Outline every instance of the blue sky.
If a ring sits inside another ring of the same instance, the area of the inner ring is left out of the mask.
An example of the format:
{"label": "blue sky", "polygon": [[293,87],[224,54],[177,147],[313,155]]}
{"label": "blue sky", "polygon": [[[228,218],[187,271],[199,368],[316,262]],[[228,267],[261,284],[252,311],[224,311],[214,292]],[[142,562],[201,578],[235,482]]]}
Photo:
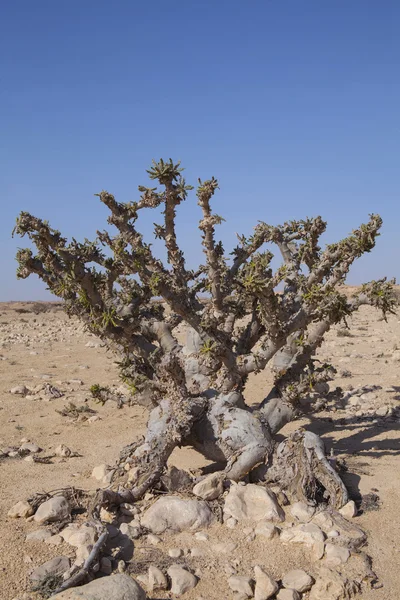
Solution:
{"label": "blue sky", "polygon": [[[374,212],[380,212],[385,223],[375,251],[358,262],[349,277],[352,284],[386,275],[400,277],[399,205],[400,119],[400,3],[396,0],[250,0],[177,0],[173,1],[93,0],[58,2],[51,0],[16,0],[0,4],[0,182],[1,196],[0,245],[0,300],[48,298],[46,289],[35,277],[18,283],[15,278],[15,250],[25,242],[10,236],[17,213],[24,209],[46,219],[69,236],[92,238],[105,225],[106,211],[92,194],[106,188],[122,201],[138,199],[137,184],[147,184],[146,169],[154,157],[181,159],[189,181],[217,176],[221,189],[215,200],[215,210],[227,219],[219,231],[227,249],[236,244],[235,232],[250,233],[258,219],[273,223],[320,214],[328,221],[327,243],[344,236]],[[200,212],[193,194],[180,209],[177,230],[191,266],[203,260],[196,224]],[[149,240],[157,215],[152,212],[144,218],[143,229]]]}

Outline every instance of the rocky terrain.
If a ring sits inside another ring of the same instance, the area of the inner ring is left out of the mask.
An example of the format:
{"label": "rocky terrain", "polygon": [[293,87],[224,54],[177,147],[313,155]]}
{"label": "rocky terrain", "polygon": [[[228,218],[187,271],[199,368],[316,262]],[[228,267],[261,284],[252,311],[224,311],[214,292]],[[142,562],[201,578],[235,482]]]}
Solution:
{"label": "rocky terrain", "polygon": [[[339,514],[315,511],[314,507],[290,503],[277,491],[250,484],[234,485],[213,474],[214,467],[191,449],[183,448],[173,452],[170,463],[190,475],[171,470],[170,485],[186,492],[147,497],[136,506],[123,506],[118,513],[103,514],[101,519],[109,524],[109,554],[106,549],[97,567],[102,578],[89,584],[85,597],[68,590],[58,597],[72,600],[91,597],[101,585],[103,598],[183,598],[190,600],[230,598],[336,600],[354,596],[368,600],[395,600],[400,595],[398,499],[399,495],[400,341],[400,317],[391,315],[386,323],[375,310],[365,307],[349,321],[349,330],[342,327],[331,331],[318,357],[333,364],[338,371],[327,395],[319,398],[320,412],[292,423],[283,430],[284,435],[302,426],[322,436],[332,460],[339,467],[353,499]],[[147,410],[128,405],[119,410],[115,402],[96,403],[89,390],[92,385],[120,386],[115,367],[98,340],[85,332],[79,322],[67,318],[58,305],[31,303],[0,304],[0,537],[1,557],[0,598],[25,600],[43,597],[31,590],[49,575],[67,571],[75,563],[83,565],[97,539],[96,530],[86,526],[78,490],[88,491],[107,486],[114,462],[123,447],[145,432]],[[245,394],[248,404],[262,399],[272,380],[269,371],[250,377]],[[306,414],[308,399],[303,399]]]}

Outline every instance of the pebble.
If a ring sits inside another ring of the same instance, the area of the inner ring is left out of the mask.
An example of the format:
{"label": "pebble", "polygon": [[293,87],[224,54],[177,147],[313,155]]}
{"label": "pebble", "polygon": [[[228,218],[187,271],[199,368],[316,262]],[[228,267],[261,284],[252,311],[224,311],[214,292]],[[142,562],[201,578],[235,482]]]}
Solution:
{"label": "pebble", "polygon": [[282,579],[282,582],[284,587],[289,589],[293,589],[300,593],[306,592],[312,588],[313,580],[311,576],[307,574],[304,570],[300,569],[290,570]]}
{"label": "pebble", "polygon": [[234,575],[228,578],[228,585],[231,590],[248,598],[250,598],[253,596],[252,581],[250,577]]}
{"label": "pebble", "polygon": [[255,582],[254,600],[268,600],[278,591],[279,587],[276,581],[272,578],[259,566],[254,566]]}
{"label": "pebble", "polygon": [[28,502],[24,501],[19,501],[8,511],[7,516],[11,518],[26,518],[32,515],[34,511],[32,507]]}
{"label": "pebble", "polygon": [[343,507],[339,509],[339,513],[347,519],[349,519],[353,518],[357,515],[358,511],[355,502],[352,500],[348,501]]}
{"label": "pebble", "polygon": [[327,543],[325,547],[325,553],[326,557],[325,560],[325,564],[329,567],[337,567],[347,562],[350,556],[350,551],[345,547]]}
{"label": "pebble", "polygon": [[168,555],[172,558],[178,558],[182,556],[183,554],[183,550],[178,548],[172,548],[168,550]]}
{"label": "pebble", "polygon": [[185,569],[178,565],[172,565],[167,572],[171,580],[171,593],[179,597],[191,590],[196,586],[198,581],[196,576],[191,573]]}
{"label": "pebble", "polygon": [[151,565],[148,570],[148,588],[150,592],[161,590],[167,590],[168,586],[168,582],[166,577],[162,571],[158,567]]}

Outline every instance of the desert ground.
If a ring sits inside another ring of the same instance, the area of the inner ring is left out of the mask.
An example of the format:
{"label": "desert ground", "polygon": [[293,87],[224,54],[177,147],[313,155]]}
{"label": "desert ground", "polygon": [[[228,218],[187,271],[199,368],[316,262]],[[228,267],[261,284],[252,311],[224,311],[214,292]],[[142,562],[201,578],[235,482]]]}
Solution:
{"label": "desert ground", "polygon": [[[87,333],[77,321],[69,319],[58,305],[16,302],[0,304],[0,451],[29,442],[37,444],[41,449],[37,456],[51,458],[38,463],[29,455],[3,456],[0,460],[0,599],[5,600],[40,597],[31,593],[29,575],[33,569],[53,557],[61,555],[74,557],[74,549],[57,536],[53,542],[26,540],[26,536],[38,527],[30,520],[9,518],[7,514],[11,506],[21,500],[27,500],[37,493],[71,486],[94,491],[99,484],[91,475],[94,467],[104,463],[112,465],[122,448],[145,432],[147,409],[134,406],[118,409],[115,403],[101,405],[94,402],[89,391],[92,384],[119,385],[117,369],[98,339]],[[400,486],[400,315],[390,315],[386,323],[377,311],[365,306],[349,322],[349,328],[345,334],[337,328],[330,331],[319,353],[320,359],[330,361],[337,368],[337,377],[331,384],[331,390],[340,385],[344,392],[364,386],[373,386],[361,395],[329,398],[318,413],[309,418],[305,416],[285,427],[283,435],[301,426],[323,436],[327,448],[347,469],[344,478],[360,510],[354,521],[367,532],[368,540],[365,550],[372,559],[372,567],[378,578],[373,589],[365,586],[360,597],[364,600],[397,600],[400,596],[400,529],[399,508]],[[228,574],[248,575],[255,565],[261,565],[278,580],[290,569],[300,567],[314,575],[316,566],[303,546],[286,545],[254,535],[239,524],[233,530],[218,524],[208,531],[209,540],[205,543],[188,532],[173,536],[163,535],[157,545],[140,541],[135,546],[132,558],[133,572],[139,573],[149,564],[168,565],[170,548],[182,548],[189,566],[200,576],[198,585],[183,596],[188,600],[234,598],[227,586]],[[173,452],[170,463],[196,474],[209,465],[193,449],[183,448]],[[269,369],[250,378],[246,388],[246,400],[251,404],[264,398],[272,382]],[[71,401],[78,407],[89,407],[94,413],[81,412],[77,418],[59,413]],[[78,455],[66,458],[53,455],[54,451],[62,443]],[[39,390],[48,383],[60,390],[64,395],[55,399]],[[17,386],[38,389],[36,393],[23,394],[9,393]],[[168,592],[158,592],[148,598],[175,598]]]}

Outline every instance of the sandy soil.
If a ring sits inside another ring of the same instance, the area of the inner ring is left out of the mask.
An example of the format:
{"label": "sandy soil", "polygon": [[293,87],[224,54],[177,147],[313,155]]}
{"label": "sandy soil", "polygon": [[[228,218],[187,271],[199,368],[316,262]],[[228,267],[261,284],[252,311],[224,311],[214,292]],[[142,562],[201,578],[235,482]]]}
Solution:
{"label": "sandy soil", "polygon": [[[122,447],[144,432],[147,415],[144,409],[137,407],[118,409],[108,406],[99,406],[88,398],[91,384],[119,384],[117,372],[111,358],[92,336],[84,332],[78,322],[70,320],[56,308],[35,315],[32,304],[9,303],[0,305],[0,447],[19,446],[23,437],[37,443],[43,450],[42,455],[51,455],[56,445],[65,444],[81,456],[69,459],[53,458],[51,464],[32,463],[20,458],[0,460],[0,599],[10,600],[29,587],[27,576],[30,570],[51,557],[62,554],[73,556],[72,549],[66,544],[54,547],[41,542],[25,542],[25,535],[36,528],[32,523],[7,518],[7,511],[16,502],[38,492],[73,485],[79,488],[96,489],[96,481],[90,477],[93,467],[102,463],[112,463]],[[383,587],[362,593],[363,600],[394,600],[400,597],[399,543],[400,451],[399,419],[389,413],[400,404],[400,353],[396,352],[396,344],[400,344],[400,322],[398,316],[391,316],[386,324],[373,309],[365,307],[350,322],[350,337],[340,337],[332,330],[320,352],[321,358],[335,364],[339,377],[332,383],[347,389],[368,384],[379,385],[373,409],[388,406],[389,415],[374,418],[371,412],[331,406],[311,418],[304,418],[291,424],[283,433],[303,425],[322,435],[329,449],[333,446],[336,457],[346,461],[348,468],[346,481],[356,499],[375,490],[381,501],[380,510],[364,512],[355,520],[369,533],[367,552],[373,557],[373,566]],[[210,534],[211,544],[198,544],[197,568],[202,574],[199,585],[184,597],[188,600],[226,598],[226,574],[220,570],[228,559],[236,558],[241,574],[250,574],[250,567],[261,563],[279,579],[289,567],[302,566],[312,572],[309,556],[302,550],[248,540],[241,530],[229,532],[224,528],[224,544],[228,535],[239,545],[231,557],[212,557],[212,544],[221,541],[221,527],[216,526]],[[31,387],[47,381],[61,389],[65,396],[48,401],[32,399],[10,394],[9,389],[21,384]],[[70,400],[79,406],[85,403],[95,410],[101,418],[95,422],[73,422],[58,413]],[[158,547],[134,549],[146,560],[160,560],[169,546],[193,547],[193,540],[182,534],[173,540],[165,538]],[[260,401],[269,389],[271,374],[266,371],[251,378],[245,390],[248,403]],[[180,449],[173,454],[171,463],[187,469],[197,469],[207,464],[192,449]],[[343,371],[349,371],[352,376],[340,377]],[[96,347],[86,347],[87,342],[93,342]]]}

